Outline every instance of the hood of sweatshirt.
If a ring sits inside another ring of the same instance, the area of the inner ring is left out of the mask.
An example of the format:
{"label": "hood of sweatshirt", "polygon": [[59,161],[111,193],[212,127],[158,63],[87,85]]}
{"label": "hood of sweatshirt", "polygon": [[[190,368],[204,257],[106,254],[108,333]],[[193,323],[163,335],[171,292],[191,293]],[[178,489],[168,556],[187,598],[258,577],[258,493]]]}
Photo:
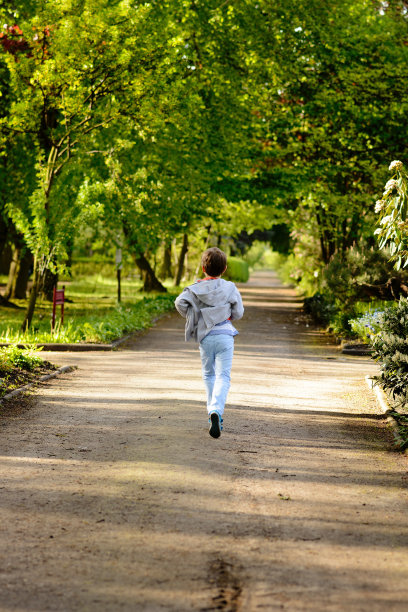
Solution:
{"label": "hood of sweatshirt", "polygon": [[205,304],[209,306],[217,306],[221,304],[225,304],[229,302],[229,299],[235,290],[235,286],[233,282],[224,280],[220,278],[221,279],[205,280],[197,282],[189,287],[190,291],[195,295]]}

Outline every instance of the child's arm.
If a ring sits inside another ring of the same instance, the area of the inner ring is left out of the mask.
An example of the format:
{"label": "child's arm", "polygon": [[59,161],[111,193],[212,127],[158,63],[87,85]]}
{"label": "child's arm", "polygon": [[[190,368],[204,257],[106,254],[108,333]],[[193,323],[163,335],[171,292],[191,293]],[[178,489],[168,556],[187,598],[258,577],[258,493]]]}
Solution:
{"label": "child's arm", "polygon": [[188,298],[188,294],[187,290],[185,290],[176,298],[175,302],[175,306],[180,315],[186,318],[188,310],[191,306],[191,302]]}
{"label": "child's arm", "polygon": [[235,288],[235,293],[233,294],[233,298],[231,304],[231,320],[236,320],[241,319],[244,313],[244,309],[241,296],[238,290],[238,289]]}

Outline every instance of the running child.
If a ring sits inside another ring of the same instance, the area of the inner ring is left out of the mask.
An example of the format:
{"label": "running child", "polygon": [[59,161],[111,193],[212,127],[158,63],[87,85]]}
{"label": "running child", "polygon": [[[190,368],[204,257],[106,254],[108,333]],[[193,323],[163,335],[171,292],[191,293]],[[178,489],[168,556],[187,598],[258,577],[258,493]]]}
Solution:
{"label": "running child", "polygon": [[244,311],[241,296],[234,283],[221,278],[227,267],[227,258],[225,253],[217,247],[213,247],[206,250],[202,255],[201,264],[205,277],[186,288],[177,298],[175,302],[176,309],[186,319],[185,332],[185,341],[193,340],[199,343],[199,347],[202,364],[202,373],[207,395],[207,409],[210,423],[209,434],[214,438],[220,437],[223,426],[223,415],[228,392],[230,385],[230,376],[234,347],[234,337],[239,333],[230,321],[242,318]]}

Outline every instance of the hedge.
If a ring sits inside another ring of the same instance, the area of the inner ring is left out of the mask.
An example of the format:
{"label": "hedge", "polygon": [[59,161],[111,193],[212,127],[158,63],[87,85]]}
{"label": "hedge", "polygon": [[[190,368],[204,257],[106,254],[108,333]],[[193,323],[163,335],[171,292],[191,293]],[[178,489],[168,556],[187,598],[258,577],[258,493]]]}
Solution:
{"label": "hedge", "polygon": [[228,257],[227,269],[223,276],[226,280],[230,280],[236,282],[247,282],[249,279],[249,267],[247,263],[243,260],[236,257]]}

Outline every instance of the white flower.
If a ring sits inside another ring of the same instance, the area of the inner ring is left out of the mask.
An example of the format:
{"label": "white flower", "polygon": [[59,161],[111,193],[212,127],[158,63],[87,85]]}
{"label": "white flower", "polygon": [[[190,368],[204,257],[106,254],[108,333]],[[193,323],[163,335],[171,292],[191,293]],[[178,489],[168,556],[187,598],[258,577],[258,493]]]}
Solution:
{"label": "white flower", "polygon": [[393,160],[395,161],[392,161],[389,167],[389,169],[390,171],[395,170],[401,170],[402,166],[403,168],[403,164],[402,162],[398,160]]}
{"label": "white flower", "polygon": [[386,183],[384,190],[384,194],[387,194],[393,190],[398,188],[398,184],[396,180],[392,179]]}
{"label": "white flower", "polygon": [[377,200],[375,206],[375,213],[380,213],[383,209],[385,205],[386,204],[384,200]]}

